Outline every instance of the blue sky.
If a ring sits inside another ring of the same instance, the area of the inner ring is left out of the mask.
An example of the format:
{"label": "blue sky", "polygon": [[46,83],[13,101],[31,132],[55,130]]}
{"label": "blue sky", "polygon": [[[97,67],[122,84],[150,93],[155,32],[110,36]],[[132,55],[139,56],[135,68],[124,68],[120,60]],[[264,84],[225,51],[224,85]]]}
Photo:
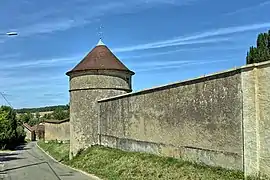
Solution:
{"label": "blue sky", "polygon": [[[133,90],[139,90],[168,83],[179,81],[244,65],[246,53],[250,45],[255,45],[257,34],[270,29],[270,0],[229,0],[225,1],[207,0],[102,0],[67,0],[63,1],[9,0],[0,2],[0,33],[11,31],[18,31],[20,35],[15,37],[0,36],[0,89],[15,108],[45,106],[50,105],[65,104],[69,103],[68,78],[65,73],[76,65],[98,42],[98,29],[102,24],[102,28],[104,42],[120,59],[125,64],[137,74],[133,78]],[[6,104],[2,97],[0,104]]]}

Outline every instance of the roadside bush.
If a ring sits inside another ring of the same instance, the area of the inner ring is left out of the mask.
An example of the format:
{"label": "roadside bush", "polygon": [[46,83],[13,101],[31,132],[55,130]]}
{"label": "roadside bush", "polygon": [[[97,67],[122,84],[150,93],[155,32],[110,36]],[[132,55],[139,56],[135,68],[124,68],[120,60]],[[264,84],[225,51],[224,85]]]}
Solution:
{"label": "roadside bush", "polygon": [[22,126],[18,126],[17,129],[17,139],[18,143],[24,142],[26,135],[26,134],[23,127]]}
{"label": "roadside bush", "polygon": [[11,149],[15,147],[21,143],[24,142],[25,134],[23,129],[19,122],[17,121],[16,117],[16,113],[11,107],[7,106],[1,106],[0,109],[0,149]]}

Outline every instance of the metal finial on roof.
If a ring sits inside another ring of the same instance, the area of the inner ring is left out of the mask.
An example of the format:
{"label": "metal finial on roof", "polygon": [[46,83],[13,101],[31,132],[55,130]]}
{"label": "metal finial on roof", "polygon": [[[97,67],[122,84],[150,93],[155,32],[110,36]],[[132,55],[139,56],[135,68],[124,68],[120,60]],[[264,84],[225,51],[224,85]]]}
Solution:
{"label": "metal finial on roof", "polygon": [[97,46],[105,45],[102,40],[103,39],[99,39]]}
{"label": "metal finial on roof", "polygon": [[103,26],[101,24],[100,27],[98,29],[99,42],[98,42],[97,46],[101,45],[105,45],[102,40],[103,38],[103,34],[102,30]]}

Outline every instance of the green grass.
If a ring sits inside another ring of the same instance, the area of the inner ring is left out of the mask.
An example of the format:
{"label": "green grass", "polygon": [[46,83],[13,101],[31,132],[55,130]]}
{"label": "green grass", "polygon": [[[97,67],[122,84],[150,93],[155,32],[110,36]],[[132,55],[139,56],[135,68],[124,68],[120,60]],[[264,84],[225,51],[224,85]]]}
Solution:
{"label": "green grass", "polygon": [[44,150],[49,152],[54,157],[57,159],[64,159],[63,163],[95,175],[103,179],[114,180],[139,179],[143,180],[148,179],[152,180],[160,179],[165,180],[169,179],[182,180],[231,180],[243,179],[244,177],[243,173],[239,171],[233,171],[191,163],[178,159],[162,157],[145,153],[129,152],[125,152],[120,150],[98,146],[93,146],[82,152],[71,160],[68,160],[69,149],[67,144],[60,144],[53,142],[47,143],[39,142],[39,144]]}
{"label": "green grass", "polygon": [[69,159],[69,144],[60,143],[53,141],[49,141],[51,142],[46,143],[43,141],[38,141],[38,145],[44,150],[47,152],[58,161],[60,161],[67,162]]}
{"label": "green grass", "polygon": [[235,180],[238,179],[243,179],[243,173],[236,171],[229,171],[219,168],[213,168],[190,163],[178,159],[161,157],[149,154],[143,153],[125,152],[120,150],[96,146],[89,148],[83,152],[68,163],[74,167],[81,169],[85,171],[90,172],[102,178],[107,179],[176,179],[202,179],[208,180],[213,179],[222,179],[226,180],[231,179]]}

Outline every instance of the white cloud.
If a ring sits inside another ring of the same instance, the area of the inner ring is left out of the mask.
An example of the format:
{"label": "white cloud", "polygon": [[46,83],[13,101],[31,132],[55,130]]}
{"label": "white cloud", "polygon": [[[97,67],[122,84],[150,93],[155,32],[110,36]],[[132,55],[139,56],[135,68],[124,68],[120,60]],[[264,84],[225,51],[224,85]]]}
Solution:
{"label": "white cloud", "polygon": [[201,61],[197,62],[195,61],[187,63],[183,63],[172,65],[171,64],[157,67],[153,66],[153,67],[144,68],[136,70],[137,74],[139,72],[145,72],[161,70],[171,69],[175,69],[176,67],[176,69],[181,68],[183,67],[192,65],[193,66],[206,64],[210,64],[224,62],[230,61],[229,59],[227,60],[222,60],[206,61]]}
{"label": "white cloud", "polygon": [[205,51],[209,50],[213,51],[220,50],[235,50],[239,51],[239,49],[246,49],[246,46],[213,46],[207,47],[201,46],[203,47],[193,48],[187,48],[174,50],[161,52],[160,51],[155,53],[151,53],[139,55],[129,56],[119,56],[120,59],[133,59],[149,57],[164,55],[171,54],[179,52],[190,51],[194,52],[195,51]]}
{"label": "white cloud", "polygon": [[147,61],[138,63],[137,62],[133,64],[132,63],[128,65],[134,68],[150,67],[166,66],[174,65],[185,64],[193,62],[196,62],[194,61]]}
{"label": "white cloud", "polygon": [[5,59],[11,59],[18,58],[20,55],[20,53],[13,53],[11,54],[1,54],[0,56],[0,60]]}
{"label": "white cloud", "polygon": [[[203,32],[197,33],[193,35],[180,37],[156,42],[143,44],[127,47],[119,48],[115,48],[114,51],[117,52],[126,52],[130,51],[141,50],[157,48],[174,46],[181,45],[193,44],[206,43],[225,41],[230,40],[227,38],[204,39],[203,38],[208,38],[216,36],[229,35],[237,33],[249,31],[256,30],[264,28],[269,28],[270,26],[270,22],[264,22],[266,23],[252,24],[240,26],[236,26],[225,28],[221,28]],[[204,40],[197,40],[199,39],[203,39]]]}
{"label": "white cloud", "polygon": [[7,63],[9,64],[2,64],[2,67],[1,65],[0,69],[6,69],[21,68],[38,67],[42,67],[53,66],[60,63],[66,64],[69,63],[76,63],[84,56],[82,55],[78,55],[74,56],[75,55],[67,57],[54,58],[39,60],[26,61],[24,62],[13,64]]}
{"label": "white cloud", "polygon": [[239,9],[235,11],[226,13],[223,15],[234,15],[236,14],[245,12],[256,9],[257,8],[264,7],[262,6],[270,5],[270,1],[264,1],[266,2],[262,2],[254,6],[247,7]]}
{"label": "white cloud", "polygon": [[87,24],[91,21],[84,20],[82,19],[80,20],[63,19],[59,20],[56,20],[43,23],[33,24],[33,25],[17,29],[20,33],[20,36],[27,36],[31,35],[36,34],[50,33],[58,31],[64,31],[74,27],[79,26],[86,24]]}
{"label": "white cloud", "polygon": [[270,22],[264,22],[266,23],[252,24],[240,26],[236,26],[225,28],[221,28],[213,30],[202,32],[198,33],[194,35],[183,37],[179,37],[177,38],[161,42],[163,44],[164,42],[167,43],[172,43],[182,41],[193,40],[197,39],[206,38],[214,36],[226,35],[243,32],[255,30],[266,28],[270,27]]}
{"label": "white cloud", "polygon": [[[188,5],[198,0],[184,0],[180,1],[174,0],[138,0],[134,1],[124,0],[116,0],[112,2],[100,2],[100,4],[94,4],[89,1],[84,1],[71,1],[67,4],[70,6],[65,6],[62,4],[58,7],[50,8],[40,12],[36,12],[28,15],[25,15],[19,19],[22,21],[26,20],[26,23],[30,19],[36,22],[24,27],[16,28],[16,30],[20,31],[21,36],[27,36],[35,34],[44,33],[50,33],[58,31],[64,31],[71,28],[85,25],[97,20],[96,18],[100,17],[106,14],[119,14],[128,12],[129,13],[136,10],[148,8],[153,6],[162,4],[175,5],[179,6],[182,5]],[[50,17],[45,23],[43,18]],[[56,16],[59,19],[55,19]]]}
{"label": "white cloud", "polygon": [[[56,83],[51,82],[51,84],[48,80],[48,82],[40,81],[33,82],[31,81],[26,84],[25,82],[24,84],[17,82],[19,83],[17,83],[13,85],[18,87],[14,88],[15,91],[20,92],[22,90],[31,90],[29,89],[36,91],[41,91],[39,90],[44,91],[45,89],[47,90],[52,88],[49,87],[54,86],[54,88],[64,88],[68,86],[68,81],[66,81],[62,78],[61,80],[65,83]],[[33,83],[35,83],[35,86],[33,86]]]}
{"label": "white cloud", "polygon": [[111,51],[116,52],[126,52],[140,50],[152,49],[168,47],[174,46],[185,45],[197,44],[212,43],[220,42],[224,41],[228,41],[230,39],[228,38],[217,38],[213,39],[206,39],[202,40],[188,41],[182,41],[180,38],[179,41],[169,42],[169,40],[162,41],[151,43],[137,45],[128,47],[116,48]]}
{"label": "white cloud", "polygon": [[41,93],[39,92],[55,89],[67,89],[68,87],[68,78],[63,74],[59,74],[61,75],[57,75],[51,76],[50,75],[39,77],[41,76],[26,77],[20,76],[5,78],[0,78],[2,85],[0,85],[0,90],[4,92],[8,92],[10,94],[14,94],[16,93],[25,94],[21,91],[30,92],[34,92]]}

